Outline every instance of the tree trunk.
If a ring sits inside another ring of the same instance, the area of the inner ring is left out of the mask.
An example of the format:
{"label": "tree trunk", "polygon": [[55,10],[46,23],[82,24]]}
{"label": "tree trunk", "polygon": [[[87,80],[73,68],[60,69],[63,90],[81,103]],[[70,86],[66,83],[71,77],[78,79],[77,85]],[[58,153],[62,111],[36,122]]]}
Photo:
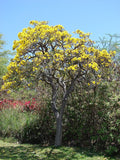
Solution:
{"label": "tree trunk", "polygon": [[74,88],[74,84],[75,80],[74,79],[71,83],[70,87],[66,90],[65,88],[65,90],[64,97],[63,95],[62,103],[60,109],[60,110],[59,112],[56,106],[57,92],[57,86],[55,84],[51,84],[52,86],[52,99],[51,104],[53,111],[55,115],[56,121],[56,131],[55,142],[55,146],[57,147],[62,145],[62,119],[64,111],[64,109],[66,105],[67,99],[69,95],[73,89]]}
{"label": "tree trunk", "polygon": [[62,115],[60,114],[58,114],[56,118],[56,130],[55,143],[56,148],[57,147],[62,145]]}
{"label": "tree trunk", "polygon": [[61,107],[60,112],[57,113],[56,120],[56,133],[55,142],[55,146],[61,146],[62,144],[62,119],[64,111],[65,106],[67,101],[67,98],[63,97],[65,98],[63,99]]}
{"label": "tree trunk", "polygon": [[57,147],[62,145],[62,118],[64,113],[64,109],[66,105],[67,100],[69,93],[70,92],[66,92],[66,93],[63,98],[61,108],[60,107],[60,112],[57,112],[56,117],[56,130],[55,143],[56,148]]}
{"label": "tree trunk", "polygon": [[57,86],[54,84],[52,84],[52,97],[51,106],[55,116],[56,120],[56,128],[55,143],[56,148],[57,146],[61,146],[62,142],[62,113],[59,112],[56,106],[57,92]]}

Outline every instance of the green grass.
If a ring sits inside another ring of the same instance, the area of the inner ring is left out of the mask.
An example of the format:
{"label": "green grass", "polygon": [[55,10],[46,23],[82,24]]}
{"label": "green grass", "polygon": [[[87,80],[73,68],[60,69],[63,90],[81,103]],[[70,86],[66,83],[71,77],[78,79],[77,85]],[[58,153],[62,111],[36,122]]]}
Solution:
{"label": "green grass", "polygon": [[120,157],[113,158],[107,157],[101,154],[96,153],[88,151],[89,150],[81,150],[80,148],[66,147],[61,147],[57,148],[51,147],[41,147],[38,145],[23,144],[19,144],[14,141],[15,142],[10,142],[10,140],[6,142],[5,140],[0,139],[0,160],[120,160]]}

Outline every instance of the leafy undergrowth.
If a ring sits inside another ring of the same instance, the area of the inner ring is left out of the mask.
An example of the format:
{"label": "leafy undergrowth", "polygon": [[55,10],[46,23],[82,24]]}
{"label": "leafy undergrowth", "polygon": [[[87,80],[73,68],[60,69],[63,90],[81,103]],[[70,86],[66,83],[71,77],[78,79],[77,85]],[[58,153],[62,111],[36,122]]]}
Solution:
{"label": "leafy undergrowth", "polygon": [[23,144],[19,144],[14,141],[15,142],[5,141],[4,142],[1,138],[0,143],[0,160],[120,160],[120,157],[112,158],[105,156],[99,153],[91,152],[88,150],[83,150],[79,148],[67,147],[61,147],[57,148],[51,147],[41,147],[38,145]]}

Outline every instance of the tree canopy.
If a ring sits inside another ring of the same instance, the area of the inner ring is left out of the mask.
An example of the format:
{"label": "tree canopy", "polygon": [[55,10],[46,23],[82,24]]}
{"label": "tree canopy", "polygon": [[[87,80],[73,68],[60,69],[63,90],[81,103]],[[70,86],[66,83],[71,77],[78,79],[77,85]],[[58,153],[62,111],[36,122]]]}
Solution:
{"label": "tree canopy", "polygon": [[14,89],[17,85],[24,84],[30,86],[35,80],[39,81],[40,80],[44,80],[49,83],[51,76],[54,80],[56,84],[58,81],[63,88],[66,82],[70,82],[72,78],[73,79],[79,74],[84,75],[86,71],[93,69],[95,72],[99,72],[100,67],[105,68],[109,66],[111,62],[111,58],[114,54],[114,50],[109,53],[105,50],[100,51],[100,50],[94,48],[93,45],[94,42],[89,38],[89,33],[85,34],[85,33],[79,30],[73,32],[78,35],[78,38],[74,37],[66,31],[62,25],[50,26],[45,21],[41,22],[35,21],[31,21],[30,24],[34,26],[23,29],[18,35],[19,40],[14,41],[13,47],[14,51],[16,49],[17,53],[10,63],[8,67],[8,73],[2,78],[5,82],[2,89],[6,89],[10,88]]}

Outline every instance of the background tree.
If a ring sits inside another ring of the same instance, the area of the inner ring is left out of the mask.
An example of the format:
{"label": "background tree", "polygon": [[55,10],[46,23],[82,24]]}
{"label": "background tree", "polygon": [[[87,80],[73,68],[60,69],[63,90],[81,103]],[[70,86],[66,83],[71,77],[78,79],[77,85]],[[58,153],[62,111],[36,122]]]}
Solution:
{"label": "background tree", "polygon": [[101,50],[105,49],[109,52],[111,50],[117,51],[116,52],[116,54],[113,60],[114,60],[112,65],[111,68],[111,76],[110,76],[111,78],[109,79],[114,80],[112,79],[116,80],[116,84],[118,80],[119,82],[120,80],[120,34],[116,34],[110,35],[112,34],[105,34],[107,35],[103,37],[99,37],[99,39],[96,43],[97,48],[99,48]]}
{"label": "background tree", "polygon": [[106,36],[100,37],[99,36],[99,40],[95,42],[97,43],[96,44],[99,49],[106,49],[109,53],[110,50],[115,51],[116,51],[116,54],[115,59],[119,61],[120,61],[120,34],[106,34]]}
{"label": "background tree", "polygon": [[47,22],[43,21],[44,22],[32,21],[29,23],[34,26],[23,29],[24,30],[18,34],[19,41],[14,41],[13,47],[17,52],[16,56],[12,59],[8,67],[7,66],[8,71],[6,75],[3,77],[4,83],[1,90],[8,89],[15,89],[21,86],[26,86],[30,87],[34,82],[38,82],[43,81],[48,84],[51,88],[51,106],[55,116],[56,120],[56,130],[55,145],[60,146],[62,142],[62,122],[64,110],[69,96],[72,92],[76,86],[77,82],[81,85],[82,83],[86,81],[88,85],[93,85],[99,83],[101,78],[100,74],[107,72],[111,63],[111,57],[115,54],[114,50],[109,53],[105,50],[100,51],[93,46],[93,41],[89,37],[89,33],[86,34],[78,29],[75,33],[79,37],[75,38],[65,30],[63,26],[59,25],[53,26],[49,26]]}
{"label": "background tree", "polygon": [[2,36],[4,35],[0,34],[0,86],[2,84],[2,80],[3,74],[4,76],[7,71],[7,66],[9,62],[12,57],[12,55],[16,54],[13,52],[12,54],[12,52],[8,50],[4,50],[5,41],[3,39],[2,41]]}
{"label": "background tree", "polygon": [[6,65],[8,61],[7,56],[7,51],[3,51],[3,46],[5,43],[6,42],[2,40],[2,34],[0,34],[0,86],[2,82],[2,76],[6,73],[7,69],[7,65]]}

